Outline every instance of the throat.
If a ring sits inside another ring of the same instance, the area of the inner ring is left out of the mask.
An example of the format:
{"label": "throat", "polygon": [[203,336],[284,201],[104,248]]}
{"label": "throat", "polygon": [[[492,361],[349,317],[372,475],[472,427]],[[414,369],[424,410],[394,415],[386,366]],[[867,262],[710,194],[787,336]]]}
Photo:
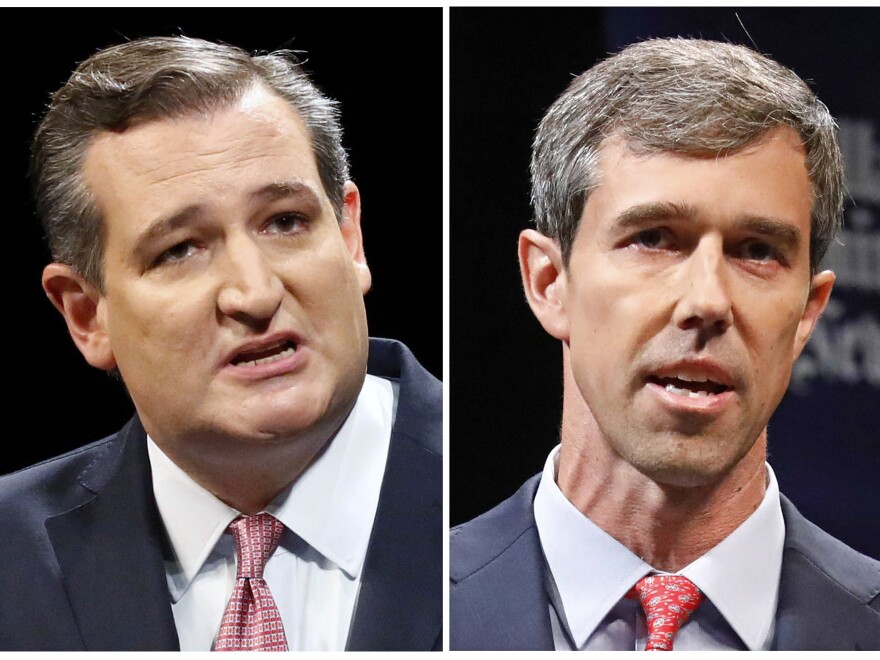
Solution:
{"label": "throat", "polygon": [[762,448],[756,447],[721,480],[701,486],[683,487],[657,483],[622,460],[604,460],[599,456],[588,457],[577,451],[575,456],[567,455],[564,441],[556,480],[565,497],[580,511],[603,530],[657,570],[677,572],[716,546],[745,521],[761,505],[766,489],[766,473]]}

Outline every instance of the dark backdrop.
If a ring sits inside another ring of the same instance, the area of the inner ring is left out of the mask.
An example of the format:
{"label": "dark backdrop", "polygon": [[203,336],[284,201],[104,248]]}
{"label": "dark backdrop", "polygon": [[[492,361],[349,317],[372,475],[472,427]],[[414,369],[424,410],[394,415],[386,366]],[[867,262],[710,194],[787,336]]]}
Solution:
{"label": "dark backdrop", "polygon": [[366,300],[371,335],[397,338],[407,343],[424,365],[439,378],[442,370],[442,18],[441,9],[415,10],[184,10],[52,9],[54,21],[43,21],[37,9],[6,16],[7,88],[4,98],[7,143],[12,142],[7,163],[8,223],[14,238],[6,244],[6,280],[12,304],[7,306],[7,381],[12,392],[4,448],[0,456],[0,475],[113,433],[134,411],[119,384],[87,365],[70,340],[61,316],[51,307],[40,286],[40,273],[48,258],[27,191],[26,172],[29,141],[50,92],[60,87],[77,64],[100,48],[141,36],[180,34],[223,41],[251,50],[295,49],[305,51],[306,68],[322,91],[341,102],[342,121],[354,179],[362,191],[365,249],[373,276],[373,288]]}
{"label": "dark backdrop", "polygon": [[530,220],[528,166],[531,138],[541,115],[574,76],[624,45],[649,37],[694,36],[753,45],[792,68],[809,81],[840,122],[851,196],[843,247],[835,246],[826,263],[839,274],[834,300],[794,372],[791,389],[770,424],[770,459],[783,490],[808,517],[861,551],[880,557],[880,435],[876,418],[880,412],[880,164],[877,141],[880,134],[878,10],[870,9],[632,9],[451,9],[451,191],[450,462],[451,524],[461,523],[508,497],[523,481],[540,470],[549,450],[557,443],[561,406],[561,348],[534,320],[523,298],[516,259],[516,237]]}

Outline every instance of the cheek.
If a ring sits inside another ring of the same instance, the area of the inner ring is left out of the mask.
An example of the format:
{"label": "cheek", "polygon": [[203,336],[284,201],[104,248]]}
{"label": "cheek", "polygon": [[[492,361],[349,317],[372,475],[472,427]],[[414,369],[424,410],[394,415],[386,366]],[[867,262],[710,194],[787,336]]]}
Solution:
{"label": "cheek", "polygon": [[[767,355],[763,357],[759,364],[770,365],[778,365],[777,370],[787,384],[794,361],[794,347],[796,342],[797,330],[801,315],[801,309],[789,308],[785,310],[775,310],[775,316],[780,320],[775,332],[764,339]],[[766,318],[773,318],[774,311],[770,311]],[[772,326],[767,330],[772,331]]]}
{"label": "cheek", "polygon": [[205,305],[196,286],[182,291],[167,289],[157,296],[155,292],[140,290],[131,292],[126,296],[125,303],[111,310],[108,319],[113,349],[122,370],[129,364],[148,369],[152,372],[171,375],[177,373],[175,365],[186,363],[190,365],[203,363],[210,358],[208,350],[212,333],[211,307]]}
{"label": "cheek", "polygon": [[313,317],[313,321],[348,323],[350,318],[349,310],[357,314],[363,311],[363,297],[354,267],[346,252],[333,251],[311,254],[309,259],[297,260],[296,264],[286,269],[287,288],[302,308]]}
{"label": "cheek", "polygon": [[[761,305],[755,305],[747,312],[748,320],[742,322],[743,332],[754,335],[750,338],[755,347],[754,351],[764,366],[790,362],[798,327],[803,310],[801,306],[784,297],[775,297]],[[755,296],[751,296],[752,302],[759,299]]]}
{"label": "cheek", "polygon": [[574,302],[572,336],[573,344],[576,336],[580,343],[589,344],[594,352],[606,356],[608,360],[628,361],[637,356],[640,348],[661,331],[668,322],[670,306],[664,294],[669,289],[662,287],[654,287],[643,278],[636,278],[610,269],[605,272],[584,280],[585,284],[577,289]]}
{"label": "cheek", "polygon": [[575,376],[580,390],[588,401],[612,390],[622,361],[629,352],[630,334],[633,329],[631,322],[626,321],[631,309],[636,308],[635,301],[628,299],[613,282],[603,282],[592,280],[589,285],[577,288],[576,295],[569,299],[570,335],[571,358]]}

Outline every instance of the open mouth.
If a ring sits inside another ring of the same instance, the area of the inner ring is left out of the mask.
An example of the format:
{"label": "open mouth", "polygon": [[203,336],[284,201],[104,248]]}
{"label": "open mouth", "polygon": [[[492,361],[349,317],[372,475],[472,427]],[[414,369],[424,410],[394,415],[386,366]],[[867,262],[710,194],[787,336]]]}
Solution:
{"label": "open mouth", "polygon": [[285,340],[272,345],[253,350],[243,351],[235,356],[231,361],[232,365],[246,367],[272,363],[293,355],[296,352],[297,344],[290,340]]}
{"label": "open mouth", "polygon": [[733,388],[710,379],[691,376],[662,377],[656,376],[650,376],[647,381],[657,385],[674,395],[692,398],[702,398],[719,395]]}

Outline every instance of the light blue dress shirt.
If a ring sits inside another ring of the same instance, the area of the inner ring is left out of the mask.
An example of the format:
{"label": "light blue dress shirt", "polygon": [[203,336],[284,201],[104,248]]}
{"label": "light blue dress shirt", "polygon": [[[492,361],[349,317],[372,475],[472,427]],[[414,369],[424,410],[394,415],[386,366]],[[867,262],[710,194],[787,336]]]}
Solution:
{"label": "light blue dress shirt", "polygon": [[[556,650],[643,650],[647,639],[644,615],[638,602],[624,596],[638,580],[655,569],[601,529],[566,499],[556,483],[559,446],[548,457],[534,503],[536,524],[549,571],[550,615]],[[767,464],[767,486],[764,499],[752,515],[715,547],[680,571],[704,592],[704,601],[679,632],[675,640],[675,650],[767,650],[773,636],[785,532],[776,477]]]}

